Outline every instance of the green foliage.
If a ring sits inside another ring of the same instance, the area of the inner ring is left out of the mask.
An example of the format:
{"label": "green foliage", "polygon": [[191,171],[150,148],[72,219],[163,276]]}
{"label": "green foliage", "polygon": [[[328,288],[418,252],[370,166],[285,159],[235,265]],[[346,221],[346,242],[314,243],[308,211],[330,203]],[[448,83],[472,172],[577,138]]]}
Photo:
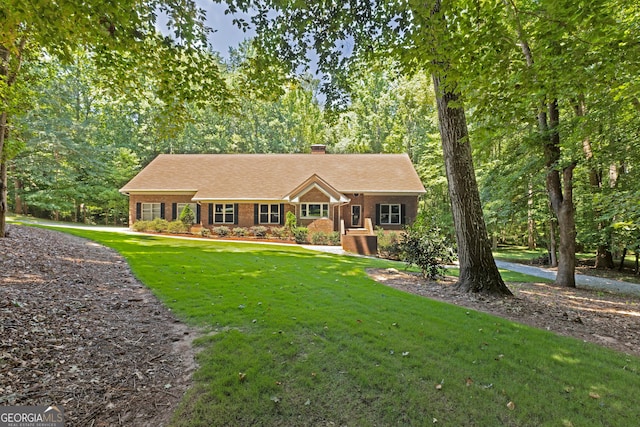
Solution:
{"label": "green foliage", "polygon": [[186,228],[190,228],[194,223],[196,218],[195,214],[191,208],[189,204],[186,204],[182,210],[179,216],[179,220],[183,223]]}
{"label": "green foliage", "polygon": [[148,231],[158,232],[159,233],[163,233],[168,231],[169,223],[166,219],[156,218],[151,221],[150,222]]}
{"label": "green foliage", "polygon": [[378,253],[380,257],[393,260],[399,260],[401,252],[400,246],[400,242],[399,238],[398,233],[394,232],[385,232],[383,228],[379,227],[376,230],[378,249]]}
{"label": "green foliage", "polygon": [[308,243],[308,237],[309,231],[307,227],[295,227],[292,232],[294,240],[296,243],[301,244]]}
{"label": "green foliage", "polygon": [[338,231],[334,231],[329,234],[329,243],[327,244],[334,246],[340,246],[341,244],[341,239],[340,234]]}
{"label": "green foliage", "polygon": [[312,233],[310,236],[310,242],[314,245],[328,245],[329,243],[329,235],[324,232],[320,231],[318,232]]}
{"label": "green foliage", "polygon": [[456,258],[453,250],[453,246],[439,228],[433,227],[426,227],[421,224],[417,223],[411,226],[406,227],[399,241],[398,246],[400,253],[400,258],[409,265],[414,265],[418,267],[425,278],[435,279],[444,274],[445,270],[445,265],[453,262]]}
{"label": "green foliage", "polygon": [[250,233],[254,236],[258,238],[264,238],[267,236],[268,228],[263,226],[254,226],[249,229]]}
{"label": "green foliage", "polygon": [[284,228],[290,232],[293,232],[297,225],[297,219],[296,215],[292,212],[291,211],[287,211],[286,215]]}
{"label": "green foliage", "polygon": [[200,231],[201,238],[202,237],[210,237],[211,235],[211,231],[209,228],[205,227],[203,227]]}
{"label": "green foliage", "polygon": [[169,222],[167,226],[167,232],[173,234],[180,234],[188,232],[190,228],[191,223],[190,222],[188,226],[182,219],[178,220],[177,220]]}
{"label": "green foliage", "polygon": [[151,221],[139,220],[132,225],[132,229],[137,232],[145,232],[150,230],[151,228]]}
{"label": "green foliage", "polygon": [[220,237],[224,237],[229,235],[231,232],[230,228],[226,226],[217,226],[212,229],[213,233]]}
{"label": "green foliage", "polygon": [[291,238],[291,231],[284,227],[272,227],[270,230],[271,235],[276,238],[283,240],[287,240]]}
{"label": "green foliage", "polygon": [[249,230],[247,228],[243,227],[236,227],[232,229],[232,234],[237,237],[244,237],[248,235],[249,234]]}

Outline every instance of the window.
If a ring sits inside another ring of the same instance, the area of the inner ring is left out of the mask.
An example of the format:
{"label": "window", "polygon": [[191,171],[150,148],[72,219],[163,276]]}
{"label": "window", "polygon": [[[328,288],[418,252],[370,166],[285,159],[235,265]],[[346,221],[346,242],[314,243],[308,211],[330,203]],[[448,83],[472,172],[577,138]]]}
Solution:
{"label": "window", "polygon": [[142,203],[141,215],[141,219],[145,221],[150,221],[156,218],[162,218],[162,212],[161,203]]}
{"label": "window", "polygon": [[301,218],[317,218],[328,217],[329,204],[325,203],[306,203],[301,205]]}
{"label": "window", "polygon": [[259,207],[259,223],[264,224],[280,224],[280,204],[261,204]]}
{"label": "window", "polygon": [[382,204],[378,206],[380,210],[379,212],[380,224],[401,224],[401,204]]}
{"label": "window", "polygon": [[197,223],[197,205],[194,203],[178,203],[177,206],[176,216],[173,220],[178,220],[180,217],[186,205],[190,205],[189,206],[193,214],[194,220],[193,218],[193,223]]}
{"label": "window", "polygon": [[214,223],[230,223],[230,224],[234,223],[234,204],[214,204]]}

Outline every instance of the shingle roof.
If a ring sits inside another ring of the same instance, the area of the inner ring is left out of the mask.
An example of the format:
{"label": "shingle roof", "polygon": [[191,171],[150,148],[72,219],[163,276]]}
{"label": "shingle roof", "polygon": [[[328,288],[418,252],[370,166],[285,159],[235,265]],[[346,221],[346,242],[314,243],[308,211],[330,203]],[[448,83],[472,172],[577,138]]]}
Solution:
{"label": "shingle roof", "polygon": [[407,154],[180,154],[176,155],[159,155],[119,191],[124,193],[137,192],[195,192],[194,200],[281,200],[294,189],[315,174],[342,193],[424,194],[425,190]]}

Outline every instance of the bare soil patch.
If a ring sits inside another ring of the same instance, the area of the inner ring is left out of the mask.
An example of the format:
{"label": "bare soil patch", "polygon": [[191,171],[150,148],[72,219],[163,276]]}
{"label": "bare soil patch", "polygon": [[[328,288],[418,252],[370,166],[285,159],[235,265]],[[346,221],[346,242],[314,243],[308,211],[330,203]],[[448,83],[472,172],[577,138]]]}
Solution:
{"label": "bare soil patch", "polygon": [[564,288],[542,283],[507,283],[514,296],[506,298],[463,293],[455,289],[456,278],[448,277],[439,281],[430,281],[422,278],[419,274],[391,269],[371,269],[367,272],[374,280],[400,290],[494,315],[534,327],[551,331],[561,335],[574,337],[632,355],[640,356],[640,298],[582,289]]}
{"label": "bare soil patch", "polygon": [[125,260],[114,251],[83,239],[57,232],[27,227],[11,226],[8,238],[0,239],[0,405],[58,405],[63,408],[68,426],[159,426],[167,423],[190,383],[191,374],[195,367],[191,343],[196,333],[177,321],[170,311],[145,287],[133,276]]}

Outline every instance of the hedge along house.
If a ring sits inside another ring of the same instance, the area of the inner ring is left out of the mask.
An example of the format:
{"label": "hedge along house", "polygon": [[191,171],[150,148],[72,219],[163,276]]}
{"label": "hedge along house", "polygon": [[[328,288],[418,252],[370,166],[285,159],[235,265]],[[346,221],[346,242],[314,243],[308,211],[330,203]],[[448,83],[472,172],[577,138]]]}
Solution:
{"label": "hedge along house", "polygon": [[310,233],[340,231],[344,249],[362,253],[373,253],[365,238],[344,236],[372,236],[374,228],[378,226],[386,230],[398,230],[416,218],[419,198],[425,190],[407,154],[326,154],[323,146],[314,146],[311,154],[193,154],[159,155],[119,191],[130,197],[129,222],[161,218],[171,221],[177,219],[185,205],[189,204],[196,214],[195,223],[211,229],[218,226],[240,227],[265,226],[269,228],[283,226],[287,212],[294,212],[298,225],[308,227]]}

